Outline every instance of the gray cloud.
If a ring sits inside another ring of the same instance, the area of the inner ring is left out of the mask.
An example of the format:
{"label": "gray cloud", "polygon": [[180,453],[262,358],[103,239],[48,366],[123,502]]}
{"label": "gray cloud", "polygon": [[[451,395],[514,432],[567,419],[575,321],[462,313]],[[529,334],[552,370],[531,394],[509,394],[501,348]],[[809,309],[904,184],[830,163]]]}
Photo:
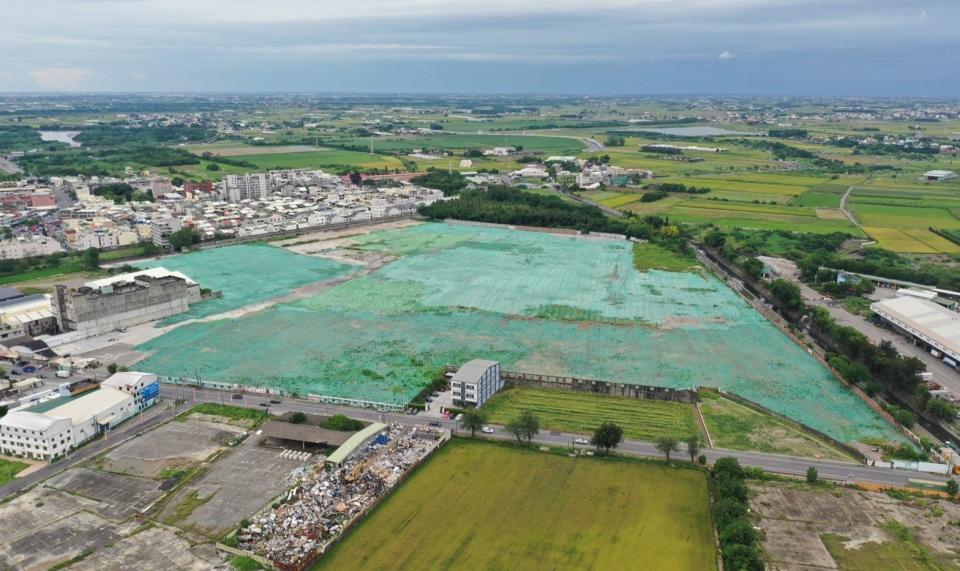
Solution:
{"label": "gray cloud", "polygon": [[0,90],[73,89],[211,90],[356,89],[387,91],[416,88],[416,81],[403,75],[416,69],[423,89],[453,91],[481,87],[488,91],[681,91],[695,85],[706,91],[725,90],[724,81],[742,91],[767,92],[789,86],[763,70],[791,69],[789,87],[807,92],[848,92],[852,89],[931,89],[956,94],[958,80],[916,76],[924,66],[949,68],[960,41],[952,25],[930,25],[960,19],[960,5],[952,0],[921,0],[905,6],[900,0],[595,0],[587,5],[579,0],[484,0],[376,0],[345,2],[340,0],[204,0],[40,0],[4,10],[0,23],[0,52],[7,56],[0,75]]}

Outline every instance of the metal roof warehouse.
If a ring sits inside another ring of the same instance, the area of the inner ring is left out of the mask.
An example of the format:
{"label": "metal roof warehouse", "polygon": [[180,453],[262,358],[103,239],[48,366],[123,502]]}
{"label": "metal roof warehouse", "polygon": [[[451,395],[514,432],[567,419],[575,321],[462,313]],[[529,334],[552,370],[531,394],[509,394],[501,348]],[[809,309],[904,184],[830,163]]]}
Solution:
{"label": "metal roof warehouse", "polygon": [[948,356],[960,364],[960,314],[945,308],[936,303],[913,297],[900,297],[873,303],[869,308],[882,318]]}

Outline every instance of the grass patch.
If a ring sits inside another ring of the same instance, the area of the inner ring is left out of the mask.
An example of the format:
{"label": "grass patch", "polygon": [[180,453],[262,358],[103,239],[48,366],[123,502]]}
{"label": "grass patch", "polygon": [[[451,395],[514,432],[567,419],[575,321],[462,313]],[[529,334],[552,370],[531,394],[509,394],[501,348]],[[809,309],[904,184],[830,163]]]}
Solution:
{"label": "grass patch", "polygon": [[955,568],[954,564],[936,557],[929,552],[926,547],[919,543],[911,531],[899,522],[891,521],[883,526],[892,539],[882,543],[866,542],[853,549],[847,549],[844,544],[849,538],[834,534],[825,534],[821,536],[822,541],[839,568],[844,571],[872,571],[878,569],[895,569],[903,571],[938,571]]}
{"label": "grass patch", "polygon": [[58,571],[69,568],[73,565],[82,561],[94,553],[94,550],[90,549],[86,549],[76,556],[70,559],[61,562],[49,567],[48,571]]}
{"label": "grass patch", "polygon": [[247,556],[235,556],[229,562],[232,568],[236,571],[256,571],[264,568],[259,562],[252,558]]}
{"label": "grass patch", "polygon": [[28,467],[29,465],[25,463],[11,460],[0,459],[0,485],[6,484],[8,482],[13,480],[19,472]]}
{"label": "grass patch", "polygon": [[643,561],[643,568],[665,570],[716,569],[706,476],[698,470],[673,468],[658,462],[631,462],[615,459],[577,459],[506,445],[455,439],[433,456],[313,567],[322,569],[629,569]]}
{"label": "grass patch", "polygon": [[197,491],[192,491],[178,504],[167,518],[166,524],[174,525],[189,518],[195,509],[209,501],[212,496],[208,496],[204,498],[200,498]]}
{"label": "grass patch", "polygon": [[501,391],[483,406],[492,422],[504,424],[523,410],[531,410],[540,417],[541,426],[545,429],[590,434],[603,422],[613,422],[623,427],[625,438],[651,440],[659,436],[685,437],[699,432],[695,420],[692,406],[681,403],[599,395],[562,390],[523,388],[516,388]]}
{"label": "grass patch", "polygon": [[265,411],[249,408],[239,407],[214,403],[202,403],[195,406],[180,416],[179,420],[186,420],[190,415],[197,414],[201,414],[221,417],[237,423],[253,426],[260,423],[268,417]]}
{"label": "grass patch", "polygon": [[682,272],[687,272],[700,267],[695,258],[678,254],[653,243],[635,243],[633,251],[634,257],[634,266],[640,271],[656,270]]}
{"label": "grass patch", "polygon": [[760,412],[717,394],[701,391],[701,412],[708,430],[716,445],[721,448],[787,454],[805,457],[849,460],[849,457],[828,444],[804,432],[794,423]]}

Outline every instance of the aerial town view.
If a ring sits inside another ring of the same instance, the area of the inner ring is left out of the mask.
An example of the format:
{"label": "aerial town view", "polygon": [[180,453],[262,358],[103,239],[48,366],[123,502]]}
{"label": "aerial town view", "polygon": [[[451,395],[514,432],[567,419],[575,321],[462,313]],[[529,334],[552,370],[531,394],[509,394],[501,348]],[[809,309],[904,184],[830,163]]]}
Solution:
{"label": "aerial town view", "polygon": [[0,56],[0,570],[625,570],[960,570],[960,82],[955,75],[960,7],[946,1],[763,0],[669,3],[652,0],[532,3],[260,2],[53,2],[4,9]]}

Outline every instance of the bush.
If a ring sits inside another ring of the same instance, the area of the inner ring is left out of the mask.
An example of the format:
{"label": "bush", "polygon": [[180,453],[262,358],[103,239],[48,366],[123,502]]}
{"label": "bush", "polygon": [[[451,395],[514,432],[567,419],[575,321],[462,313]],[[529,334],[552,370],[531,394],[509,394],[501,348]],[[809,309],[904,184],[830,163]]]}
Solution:
{"label": "bush", "polygon": [[322,425],[322,427],[332,430],[353,432],[362,429],[364,425],[361,421],[349,418],[343,415],[335,415],[326,419]]}
{"label": "bush", "polygon": [[700,465],[706,465],[707,461],[707,460],[706,456],[702,454],[698,456],[697,460]]}
{"label": "bush", "polygon": [[290,419],[289,417],[289,422],[293,424],[301,424],[305,423],[307,419],[306,415],[302,412],[297,411],[291,414]]}
{"label": "bush", "polygon": [[813,484],[817,483],[818,479],[818,470],[812,466],[807,469],[806,474],[806,479],[807,483]]}
{"label": "bush", "polygon": [[718,479],[716,483],[718,493],[721,498],[732,498],[741,502],[746,502],[748,497],[748,491],[746,485],[743,480],[731,477]]}
{"label": "bush", "polygon": [[723,498],[716,502],[712,508],[712,512],[715,524],[718,529],[722,529],[731,523],[745,517],[747,513],[747,507],[744,503],[732,498]]}
{"label": "bush", "polygon": [[752,544],[756,539],[756,534],[750,523],[744,518],[740,518],[729,523],[721,529],[719,536],[722,545],[737,543],[747,545]]}
{"label": "bush", "polygon": [[728,476],[730,476],[741,479],[744,477],[744,472],[738,461],[734,458],[727,457],[719,459],[714,463],[713,470],[714,475],[718,478]]}

